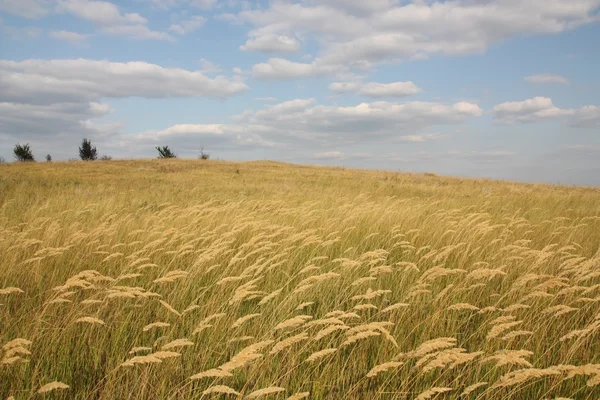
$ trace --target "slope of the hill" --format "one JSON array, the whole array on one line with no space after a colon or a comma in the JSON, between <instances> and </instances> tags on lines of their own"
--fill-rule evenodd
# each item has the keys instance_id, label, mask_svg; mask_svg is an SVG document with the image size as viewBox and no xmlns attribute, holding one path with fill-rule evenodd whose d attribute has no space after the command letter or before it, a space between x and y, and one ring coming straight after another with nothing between
<instances>
[{"instance_id":1,"label":"slope of the hill","mask_svg":"<svg viewBox=\"0 0 600 400\"><path fill-rule=\"evenodd\" d=\"M235 163L194 160L141 160L129 161L14 164L0 166L0 398L52 397L68 399L251 398L404 399L449 398L600 399L600 193L598 189L449 178L437 176L290 165L270 162Z\"/></svg>"}]
</instances>

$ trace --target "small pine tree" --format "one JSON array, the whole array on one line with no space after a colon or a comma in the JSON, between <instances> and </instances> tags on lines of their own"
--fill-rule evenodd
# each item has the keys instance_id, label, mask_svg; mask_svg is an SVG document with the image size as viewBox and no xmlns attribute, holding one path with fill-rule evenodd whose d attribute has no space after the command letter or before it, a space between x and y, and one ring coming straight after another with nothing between
<instances>
[{"instance_id":1,"label":"small pine tree","mask_svg":"<svg viewBox=\"0 0 600 400\"><path fill-rule=\"evenodd\" d=\"M46 160L47 162L51 162L52 160L52 158L50 154L47 154L46 156Z\"/></svg>"},{"instance_id":2,"label":"small pine tree","mask_svg":"<svg viewBox=\"0 0 600 400\"><path fill-rule=\"evenodd\" d=\"M97 152L96 147L92 147L91 141L84 137L81 147L79 147L79 153L81 160L88 161L92 161L97 159Z\"/></svg>"},{"instance_id":3,"label":"small pine tree","mask_svg":"<svg viewBox=\"0 0 600 400\"><path fill-rule=\"evenodd\" d=\"M176 155L170 150L168 146L165 146L161 147L156 147L156 151L157 150L159 154L158 158L176 158Z\"/></svg>"},{"instance_id":4,"label":"small pine tree","mask_svg":"<svg viewBox=\"0 0 600 400\"><path fill-rule=\"evenodd\" d=\"M22 145L18 144L14 147L13 153L14 151L14 156L17 161L24 162L31 162L35 161L35 160L30 147L29 144Z\"/></svg>"}]
</instances>

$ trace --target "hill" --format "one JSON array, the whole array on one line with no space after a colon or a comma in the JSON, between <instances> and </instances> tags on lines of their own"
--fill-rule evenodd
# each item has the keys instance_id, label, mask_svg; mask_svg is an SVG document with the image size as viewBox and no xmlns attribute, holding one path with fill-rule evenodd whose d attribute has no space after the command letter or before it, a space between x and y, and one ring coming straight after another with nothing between
<instances>
[{"instance_id":1,"label":"hill","mask_svg":"<svg viewBox=\"0 0 600 400\"><path fill-rule=\"evenodd\" d=\"M488 399L517 398L600 398L600 189L451 178L441 176L291 165L271 162L234 163L208 160L141 160L137 161L0 164L0 397L30 398L40 390L64 399L154 399L215 397L245 398L386 399L467 398Z\"/></svg>"}]
</instances>

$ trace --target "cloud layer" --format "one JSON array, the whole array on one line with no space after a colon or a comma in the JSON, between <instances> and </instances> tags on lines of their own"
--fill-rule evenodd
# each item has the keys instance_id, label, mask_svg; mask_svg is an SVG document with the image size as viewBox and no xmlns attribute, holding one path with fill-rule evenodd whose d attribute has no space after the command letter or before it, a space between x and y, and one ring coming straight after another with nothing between
<instances>
[{"instance_id":1,"label":"cloud layer","mask_svg":"<svg viewBox=\"0 0 600 400\"><path fill-rule=\"evenodd\" d=\"M494 118L494 123L511 125L518 124L541 122L562 117L569 117L569 125L573 127L584 128L591 128L600 126L600 107L594 106L584 106L577 109L562 109L554 105L552 99L544 97L537 97L523 101L507 102L498 105L493 108Z\"/></svg>"},{"instance_id":2,"label":"cloud layer","mask_svg":"<svg viewBox=\"0 0 600 400\"><path fill-rule=\"evenodd\" d=\"M247 23L253 26L248 43L260 42L271 43L275 37L293 37L297 35L316 38L321 47L319 65L304 66L303 76L337 72L336 68L346 65L368 66L376 63L429 57L435 55L460 55L483 52L493 44L519 35L554 34L573 29L585 24L598 21L597 10L600 4L597 0L584 0L569 2L558 0L532 0L524 2L509 0L486 1L458 0L441 2L417 1L411 3L383 0L366 2L333 0L321 1L306 0L298 2L274 1L265 9L242 11L235 15L229 14L227 20L238 23ZM277 68L274 64L285 65L284 60L271 60L257 66L258 77L298 78L301 66L289 64L292 68L287 75L284 68ZM264 46L264 52L272 52L273 46ZM557 81L556 77L538 78ZM256 46L255 51L261 51L261 46Z\"/></svg>"},{"instance_id":3,"label":"cloud layer","mask_svg":"<svg viewBox=\"0 0 600 400\"><path fill-rule=\"evenodd\" d=\"M361 95L366 97L377 98L395 97L398 98L414 95L423 91L411 81L405 82L380 83L374 82L365 83L359 82L334 82L329 85L330 90L336 93L341 93L356 92Z\"/></svg>"},{"instance_id":4,"label":"cloud layer","mask_svg":"<svg viewBox=\"0 0 600 400\"><path fill-rule=\"evenodd\" d=\"M202 97L225 98L239 94L249 89L245 83L222 76L210 78L199 71L192 71L176 68L165 68L158 65L142 62L119 63L84 59L69 60L28 60L19 62L0 60L0 134L9 140L16 141L23 137L46 141L59 140L72 141L72 137L89 136L99 137L122 134L122 124L116 123L103 124L97 121L112 112L112 108L104 102L106 99L132 97L157 98L180 97Z\"/></svg>"}]
</instances>

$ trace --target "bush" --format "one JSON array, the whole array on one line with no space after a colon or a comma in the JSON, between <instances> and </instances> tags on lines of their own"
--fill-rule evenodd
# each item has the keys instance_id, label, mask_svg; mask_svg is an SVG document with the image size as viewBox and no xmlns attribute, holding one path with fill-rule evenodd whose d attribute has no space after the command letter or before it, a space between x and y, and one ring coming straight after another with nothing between
<instances>
[{"instance_id":1,"label":"bush","mask_svg":"<svg viewBox=\"0 0 600 400\"><path fill-rule=\"evenodd\" d=\"M46 156L46 160L47 162L51 162L52 160L52 158L50 154L47 154Z\"/></svg>"},{"instance_id":2,"label":"bush","mask_svg":"<svg viewBox=\"0 0 600 400\"><path fill-rule=\"evenodd\" d=\"M92 147L91 142L91 141L84 137L81 147L79 147L79 153L81 160L88 161L92 161L97 159L97 152L96 147Z\"/></svg>"},{"instance_id":3,"label":"bush","mask_svg":"<svg viewBox=\"0 0 600 400\"><path fill-rule=\"evenodd\" d=\"M102 155L100 159L100 160L104 161L108 161L112 160L112 156L106 155Z\"/></svg>"},{"instance_id":4,"label":"bush","mask_svg":"<svg viewBox=\"0 0 600 400\"><path fill-rule=\"evenodd\" d=\"M159 154L158 158L176 158L176 155L170 150L168 146L165 146L161 147L156 147L156 151L157 150Z\"/></svg>"},{"instance_id":5,"label":"bush","mask_svg":"<svg viewBox=\"0 0 600 400\"><path fill-rule=\"evenodd\" d=\"M210 154L205 152L204 151L202 147L199 155L199 159L206 160L210 159Z\"/></svg>"},{"instance_id":6,"label":"bush","mask_svg":"<svg viewBox=\"0 0 600 400\"><path fill-rule=\"evenodd\" d=\"M14 156L17 161L24 162L31 162L35 161L35 160L30 147L29 144L22 145L18 144L14 147L13 153L14 151Z\"/></svg>"}]
</instances>

